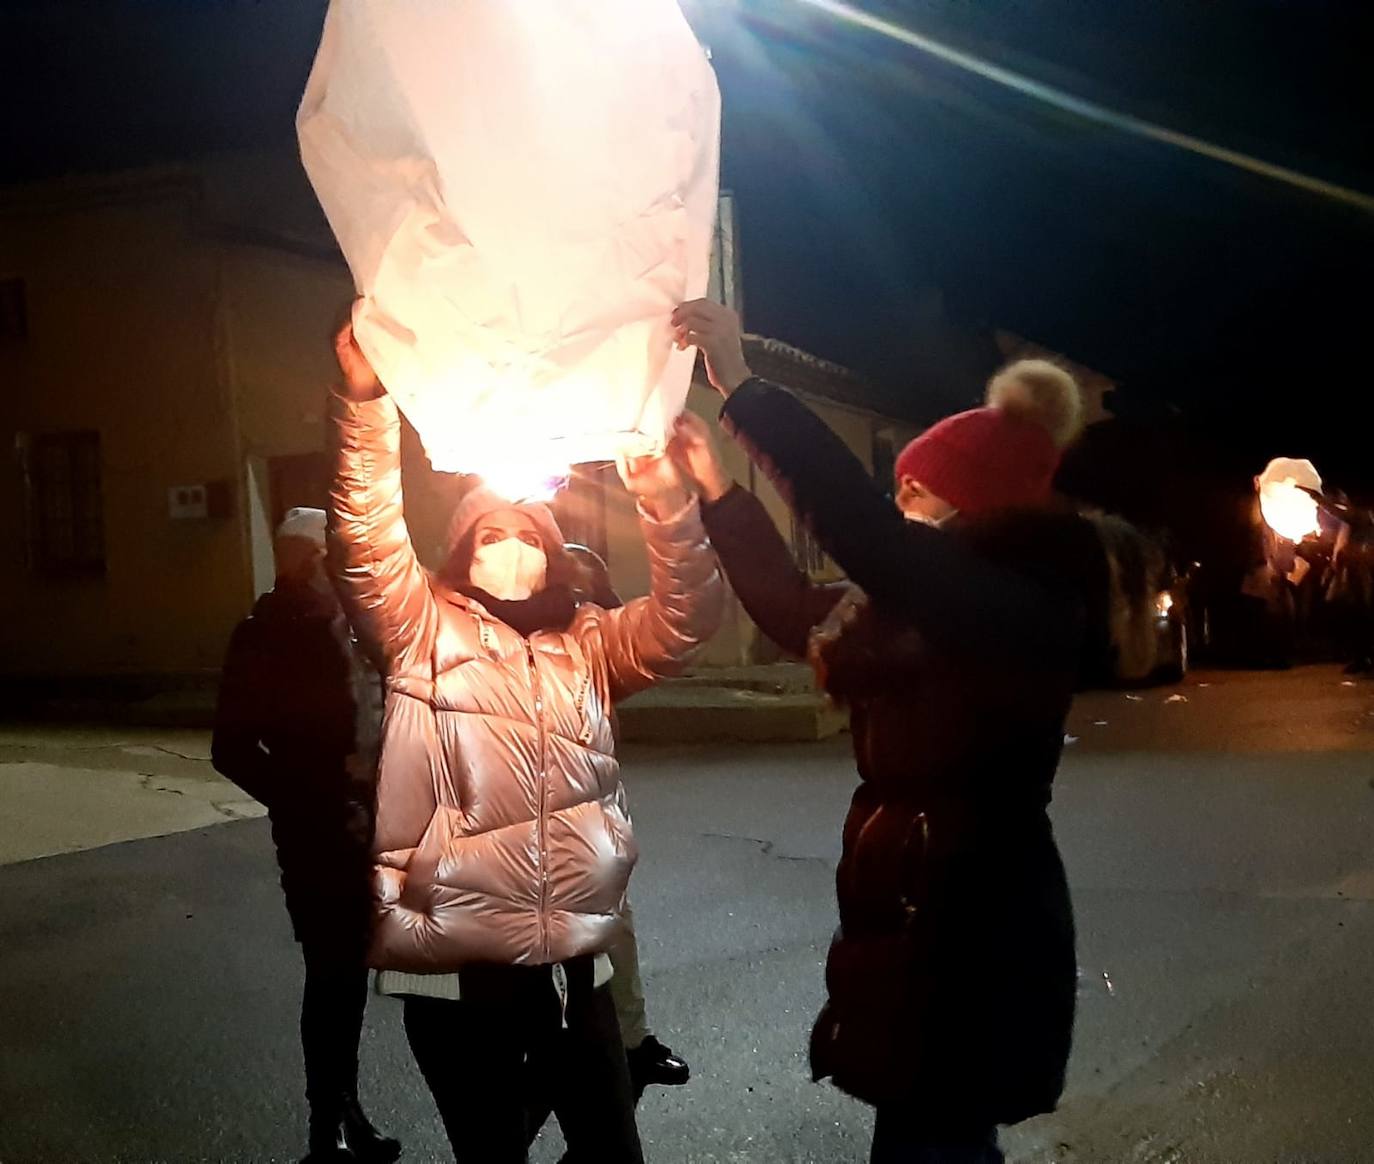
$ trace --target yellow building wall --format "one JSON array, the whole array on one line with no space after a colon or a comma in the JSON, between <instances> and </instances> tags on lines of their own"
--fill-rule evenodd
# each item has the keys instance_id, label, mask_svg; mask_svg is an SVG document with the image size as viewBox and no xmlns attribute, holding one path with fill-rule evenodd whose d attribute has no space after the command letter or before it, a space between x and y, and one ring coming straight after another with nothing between
<instances>
[{"instance_id":1,"label":"yellow building wall","mask_svg":"<svg viewBox=\"0 0 1374 1164\"><path fill-rule=\"evenodd\" d=\"M0 536L17 559L24 537L22 479L13 451L17 435L95 428L101 434L107 571L101 579L53 581L16 566L0 572L0 674L160 674L210 671L218 667L231 630L271 578L266 467L272 458L324 451L327 390L335 376L331 337L354 295L343 263L215 238L196 217L193 188L183 186L85 204L0 206L0 277L20 276L27 282L29 341L0 348ZM421 560L435 568L443 561L447 521L462 479L431 472L417 440L409 431L403 444L407 518ZM627 598L647 591L647 563L634 509L613 471L605 472L608 560L614 585ZM715 427L722 456L735 478L755 490L790 544L793 520L782 500L717 424L719 396L696 383L687 404ZM168 513L169 488L213 481L230 482L235 501L229 518L173 522ZM808 397L820 415L869 466L875 429L895 426L873 414ZM702 658L704 663L735 664L755 658L757 632L732 597L723 630Z\"/></svg>"},{"instance_id":2,"label":"yellow building wall","mask_svg":"<svg viewBox=\"0 0 1374 1164\"><path fill-rule=\"evenodd\" d=\"M232 346L232 378L244 454L265 457L296 454L324 449L327 390L337 377L331 339L352 301L353 289L347 270L342 266L267 248L242 246L225 248L225 309Z\"/></svg>"},{"instance_id":3,"label":"yellow building wall","mask_svg":"<svg viewBox=\"0 0 1374 1164\"><path fill-rule=\"evenodd\" d=\"M0 574L0 610L4 610L0 673L45 674L183 672L216 667L224 634L241 612L243 547L237 520L172 521L167 508L171 486L235 479L237 468L233 417L225 387L215 312L219 274L215 251L194 238L185 194L170 192L151 201L76 207L55 215L27 205L0 207L0 274L26 280L29 339L0 350L0 537L11 563ZM91 429L100 432L106 561L104 578L65 580L40 577L23 566L24 498L15 440L22 435Z\"/></svg>"},{"instance_id":4,"label":"yellow building wall","mask_svg":"<svg viewBox=\"0 0 1374 1164\"><path fill-rule=\"evenodd\" d=\"M337 377L332 341L355 296L351 277L343 263L306 257L267 247L236 246L226 251L226 308L232 340L234 390L239 411L244 457L263 459L323 451L327 446L327 396ZM416 436L407 424L403 434L403 473L407 520L416 549L427 566L438 567L445 549L447 522L461 478L432 471ZM245 473L245 490L254 487Z\"/></svg>"}]
</instances>

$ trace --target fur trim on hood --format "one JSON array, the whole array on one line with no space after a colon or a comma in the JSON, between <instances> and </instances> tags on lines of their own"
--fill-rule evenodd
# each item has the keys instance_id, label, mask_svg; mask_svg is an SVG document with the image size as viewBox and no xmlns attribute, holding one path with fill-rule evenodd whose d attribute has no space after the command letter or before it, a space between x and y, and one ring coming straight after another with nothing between
<instances>
[{"instance_id":1,"label":"fur trim on hood","mask_svg":"<svg viewBox=\"0 0 1374 1164\"><path fill-rule=\"evenodd\" d=\"M1097 530L1107 557L1110 570L1109 628L1118 678L1127 681L1141 680L1153 672L1157 664L1156 603L1165 558L1157 544L1120 516L1091 512L1086 515Z\"/></svg>"}]
</instances>

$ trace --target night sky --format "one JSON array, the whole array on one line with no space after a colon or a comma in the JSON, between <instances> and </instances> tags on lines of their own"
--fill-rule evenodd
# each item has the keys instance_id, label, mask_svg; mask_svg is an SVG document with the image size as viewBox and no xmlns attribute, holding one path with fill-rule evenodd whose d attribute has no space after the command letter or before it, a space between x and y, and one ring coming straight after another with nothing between
<instances>
[{"instance_id":1,"label":"night sky","mask_svg":"<svg viewBox=\"0 0 1374 1164\"><path fill-rule=\"evenodd\" d=\"M1006 327L1116 377L1139 406L1171 401L1193 431L1221 437L1246 458L1276 452L1321 456L1352 484L1374 483L1366 447L1374 390L1367 353L1374 215L1052 111L885 39L844 26L792 0L697 0L683 5L712 49L725 100L725 181L739 193L748 325L866 371L887 393L909 393L920 357L909 328L922 288L939 286L957 323ZM1374 194L1374 44L1361 3L1194 0L932 0L902 3L859 0L863 8L1093 101L1343 185ZM0 12L0 175L5 181L167 160L233 147L293 146L292 118L318 36L324 0L7 0Z\"/></svg>"}]
</instances>

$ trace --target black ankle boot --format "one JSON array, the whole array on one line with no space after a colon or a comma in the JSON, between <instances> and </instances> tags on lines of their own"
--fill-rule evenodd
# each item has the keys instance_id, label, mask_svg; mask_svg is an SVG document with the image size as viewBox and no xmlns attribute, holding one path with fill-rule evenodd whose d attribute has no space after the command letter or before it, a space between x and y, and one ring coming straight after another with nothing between
<instances>
[{"instance_id":1,"label":"black ankle boot","mask_svg":"<svg viewBox=\"0 0 1374 1164\"><path fill-rule=\"evenodd\" d=\"M391 1164L398 1159L402 1151L402 1145L398 1140L385 1136L374 1127L364 1113L356 1096L349 1096L344 1103L341 1127L343 1144L356 1160L369 1164Z\"/></svg>"},{"instance_id":2,"label":"black ankle boot","mask_svg":"<svg viewBox=\"0 0 1374 1164\"><path fill-rule=\"evenodd\" d=\"M347 1147L341 1122L334 1125L332 1129L312 1118L310 1130L308 1154L302 1159L301 1164L355 1164L357 1158Z\"/></svg>"},{"instance_id":3,"label":"black ankle boot","mask_svg":"<svg viewBox=\"0 0 1374 1164\"><path fill-rule=\"evenodd\" d=\"M687 1062L652 1035L645 1038L639 1046L629 1050L627 1056L636 1101L648 1085L677 1086L685 1084L690 1079L690 1070Z\"/></svg>"}]
</instances>

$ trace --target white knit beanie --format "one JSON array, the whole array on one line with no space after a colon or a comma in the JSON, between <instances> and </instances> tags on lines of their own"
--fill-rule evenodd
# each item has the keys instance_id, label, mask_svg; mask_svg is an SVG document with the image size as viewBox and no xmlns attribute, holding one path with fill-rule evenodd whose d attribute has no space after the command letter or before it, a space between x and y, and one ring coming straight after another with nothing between
<instances>
[{"instance_id":1,"label":"white knit beanie","mask_svg":"<svg viewBox=\"0 0 1374 1164\"><path fill-rule=\"evenodd\" d=\"M304 507L298 507L290 510L278 527L275 534L275 538L298 538L310 541L323 548L326 543L326 532L327 518L324 510Z\"/></svg>"}]
</instances>

